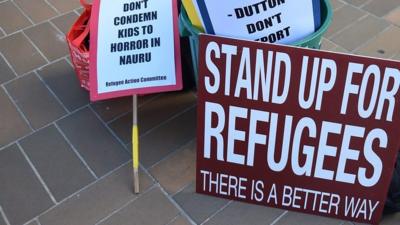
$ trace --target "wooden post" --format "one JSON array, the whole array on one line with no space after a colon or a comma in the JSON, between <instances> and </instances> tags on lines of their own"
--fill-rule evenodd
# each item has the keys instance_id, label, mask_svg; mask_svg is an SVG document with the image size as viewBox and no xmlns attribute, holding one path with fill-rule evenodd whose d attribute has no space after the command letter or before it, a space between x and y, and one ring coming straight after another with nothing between
<instances>
[{"instance_id":1,"label":"wooden post","mask_svg":"<svg viewBox=\"0 0 400 225\"><path fill-rule=\"evenodd\" d=\"M139 193L139 132L137 120L137 95L133 95L133 115L132 136L132 152L133 172L133 181L134 193Z\"/></svg>"}]
</instances>

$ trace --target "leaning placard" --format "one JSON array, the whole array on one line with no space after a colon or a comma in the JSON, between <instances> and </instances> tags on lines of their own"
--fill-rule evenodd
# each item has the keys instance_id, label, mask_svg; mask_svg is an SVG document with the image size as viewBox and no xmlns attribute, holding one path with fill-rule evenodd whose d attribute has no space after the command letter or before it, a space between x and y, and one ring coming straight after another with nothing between
<instances>
[{"instance_id":1,"label":"leaning placard","mask_svg":"<svg viewBox=\"0 0 400 225\"><path fill-rule=\"evenodd\" d=\"M400 98L399 94L400 78L400 62L306 49L225 38L207 35L200 36L198 102L196 192L258 204L370 224L379 224L400 143Z\"/></svg>"},{"instance_id":2,"label":"leaning placard","mask_svg":"<svg viewBox=\"0 0 400 225\"><path fill-rule=\"evenodd\" d=\"M136 94L143 94L177 90L182 89L179 37L177 21L177 0L158 1L154 0L139 0L135 1L123 0L95 0L93 4L91 22L90 57L90 96L92 101Z\"/></svg>"}]
</instances>

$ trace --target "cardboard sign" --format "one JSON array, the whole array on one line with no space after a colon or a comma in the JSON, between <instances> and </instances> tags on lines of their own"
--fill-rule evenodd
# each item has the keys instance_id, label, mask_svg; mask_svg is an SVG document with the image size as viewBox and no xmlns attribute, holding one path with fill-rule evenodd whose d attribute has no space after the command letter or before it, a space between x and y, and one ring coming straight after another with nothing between
<instances>
[{"instance_id":1,"label":"cardboard sign","mask_svg":"<svg viewBox=\"0 0 400 225\"><path fill-rule=\"evenodd\" d=\"M195 0L198 4L200 13L203 19L207 33L223 36L273 43L293 43L312 33L320 27L320 0L268 0L264 1L256 0Z\"/></svg>"},{"instance_id":2,"label":"cardboard sign","mask_svg":"<svg viewBox=\"0 0 400 225\"><path fill-rule=\"evenodd\" d=\"M91 100L97 100L136 94L142 94L178 90L182 88L179 37L177 21L177 0L158 1L154 0L138 0L134 1L124 0L95 0L93 4L91 24L90 69L90 94Z\"/></svg>"},{"instance_id":3,"label":"cardboard sign","mask_svg":"<svg viewBox=\"0 0 400 225\"><path fill-rule=\"evenodd\" d=\"M199 69L196 192L263 205L366 223L379 224L400 143L400 62L327 52L202 35L200 39Z\"/></svg>"}]
</instances>

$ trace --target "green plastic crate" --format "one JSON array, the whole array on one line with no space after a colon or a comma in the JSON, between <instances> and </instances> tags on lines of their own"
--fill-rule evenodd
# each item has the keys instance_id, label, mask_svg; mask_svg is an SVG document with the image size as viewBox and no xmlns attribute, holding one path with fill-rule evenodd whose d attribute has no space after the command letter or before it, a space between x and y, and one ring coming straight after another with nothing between
<instances>
[{"instance_id":1,"label":"green plastic crate","mask_svg":"<svg viewBox=\"0 0 400 225\"><path fill-rule=\"evenodd\" d=\"M321 27L314 33L309 35L301 40L291 44L291 45L301 47L311 48L315 49L319 49L321 45L321 41L322 37L325 33L329 27L331 23L333 14L331 5L329 0L321 0ZM193 69L193 75L194 73L196 83L197 83L198 71L198 55L199 39L198 34L203 33L192 25L184 8L182 6L181 11L179 18L179 25L180 33L182 37L188 36L189 38L191 53Z\"/></svg>"}]
</instances>

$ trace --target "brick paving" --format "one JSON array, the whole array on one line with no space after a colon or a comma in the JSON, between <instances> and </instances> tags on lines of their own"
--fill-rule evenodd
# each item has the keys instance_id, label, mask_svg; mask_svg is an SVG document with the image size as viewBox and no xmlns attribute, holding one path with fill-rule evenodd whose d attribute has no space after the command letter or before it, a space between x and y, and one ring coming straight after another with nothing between
<instances>
[{"instance_id":1,"label":"brick paving","mask_svg":"<svg viewBox=\"0 0 400 225\"><path fill-rule=\"evenodd\" d=\"M141 159L141 193L137 195L132 194L131 162L130 149L131 98L124 98L90 103L87 92L79 87L69 58L64 36L81 11L79 0L0 0L0 207L0 225L120 225L125 224L174 225L197 224L222 225L244 224L299 225L355 225L349 222L224 200L194 193L195 163L196 93L190 90L179 92L142 96L139 100ZM353 53L400 60L400 0L332 0L335 17L322 43L322 50ZM383 217L382 225L400 224L400 213Z\"/></svg>"}]
</instances>

